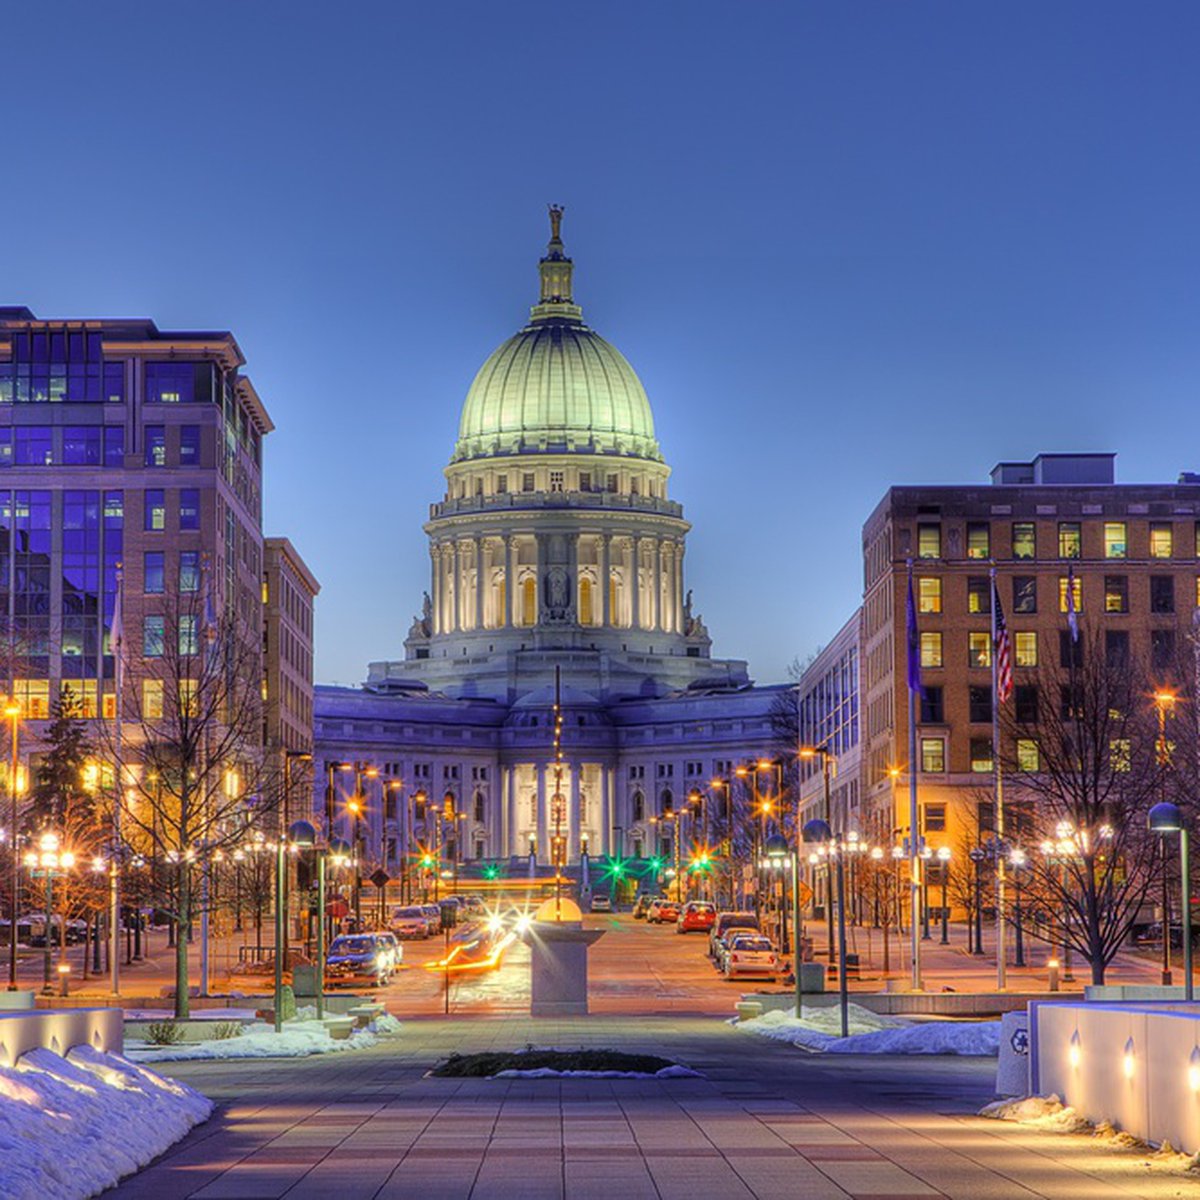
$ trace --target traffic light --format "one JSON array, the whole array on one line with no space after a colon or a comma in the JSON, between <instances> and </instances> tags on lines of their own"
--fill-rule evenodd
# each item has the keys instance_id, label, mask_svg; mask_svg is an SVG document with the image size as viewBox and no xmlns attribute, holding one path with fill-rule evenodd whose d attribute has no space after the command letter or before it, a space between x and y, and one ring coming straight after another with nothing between
<instances>
[{"instance_id":1,"label":"traffic light","mask_svg":"<svg viewBox=\"0 0 1200 1200\"><path fill-rule=\"evenodd\" d=\"M696 873L702 873L710 871L712 867L711 857L709 851L701 851L693 855L689 863L689 871Z\"/></svg>"},{"instance_id":2,"label":"traffic light","mask_svg":"<svg viewBox=\"0 0 1200 1200\"><path fill-rule=\"evenodd\" d=\"M483 872L484 878L488 880L496 880L500 875L500 868L498 864L493 863L485 865Z\"/></svg>"},{"instance_id":3,"label":"traffic light","mask_svg":"<svg viewBox=\"0 0 1200 1200\"><path fill-rule=\"evenodd\" d=\"M621 858L610 856L605 861L603 865L603 873L614 882L619 882L624 878L627 871L627 867L625 861Z\"/></svg>"},{"instance_id":4,"label":"traffic light","mask_svg":"<svg viewBox=\"0 0 1200 1200\"><path fill-rule=\"evenodd\" d=\"M431 854L426 853L422 855L421 862L422 868L428 870L433 868L435 862Z\"/></svg>"},{"instance_id":5,"label":"traffic light","mask_svg":"<svg viewBox=\"0 0 1200 1200\"><path fill-rule=\"evenodd\" d=\"M655 856L650 859L649 864L652 870L657 873L663 869L664 861L662 857L658 856Z\"/></svg>"}]
</instances>

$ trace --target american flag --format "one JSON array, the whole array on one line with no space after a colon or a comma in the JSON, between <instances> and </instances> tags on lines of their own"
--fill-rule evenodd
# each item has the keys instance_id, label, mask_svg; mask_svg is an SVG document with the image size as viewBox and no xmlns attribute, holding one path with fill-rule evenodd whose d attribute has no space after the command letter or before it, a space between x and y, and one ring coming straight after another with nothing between
<instances>
[{"instance_id":1,"label":"american flag","mask_svg":"<svg viewBox=\"0 0 1200 1200\"><path fill-rule=\"evenodd\" d=\"M994 648L996 656L997 703L1002 703L1008 699L1013 689L1012 658L1010 640L998 590L993 580L993 600L995 616L995 644Z\"/></svg>"}]
</instances>

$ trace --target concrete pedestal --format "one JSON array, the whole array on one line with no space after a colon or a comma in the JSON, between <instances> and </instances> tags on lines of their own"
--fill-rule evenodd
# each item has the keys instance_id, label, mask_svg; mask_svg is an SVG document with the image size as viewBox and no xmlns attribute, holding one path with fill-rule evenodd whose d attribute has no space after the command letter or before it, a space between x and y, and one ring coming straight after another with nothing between
<instances>
[{"instance_id":1,"label":"concrete pedestal","mask_svg":"<svg viewBox=\"0 0 1200 1200\"><path fill-rule=\"evenodd\" d=\"M584 930L579 906L564 898L561 902L546 900L524 936L531 950L531 1015L535 1017L571 1016L587 1015L588 1010L587 955L589 946L603 936L604 930Z\"/></svg>"}]
</instances>

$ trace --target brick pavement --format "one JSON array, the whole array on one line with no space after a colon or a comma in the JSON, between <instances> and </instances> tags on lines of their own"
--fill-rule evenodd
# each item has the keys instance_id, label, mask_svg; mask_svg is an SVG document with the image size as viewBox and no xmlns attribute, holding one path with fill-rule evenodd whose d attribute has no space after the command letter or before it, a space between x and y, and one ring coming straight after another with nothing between
<instances>
[{"instance_id":1,"label":"brick pavement","mask_svg":"<svg viewBox=\"0 0 1200 1200\"><path fill-rule=\"evenodd\" d=\"M302 1060L174 1064L170 1071L218 1100L221 1112L162 1159L112 1193L133 1200L263 1198L362 1200L392 1198L504 1200L730 1197L891 1200L946 1196L966 1200L1119 1200L1200 1195L1200 1185L1145 1169L1137 1157L1100 1148L1087 1138L1046 1135L970 1115L991 1096L995 1060L823 1058L740 1033L713 1019L593 1017L574 1021L534 1021L527 1018L409 1020L400 1034L370 1050ZM424 1078L429 1067L452 1051L519 1048L528 1044L560 1047L601 1046L661 1053L704 1071L705 1079L660 1081L442 1080Z\"/></svg>"}]
</instances>

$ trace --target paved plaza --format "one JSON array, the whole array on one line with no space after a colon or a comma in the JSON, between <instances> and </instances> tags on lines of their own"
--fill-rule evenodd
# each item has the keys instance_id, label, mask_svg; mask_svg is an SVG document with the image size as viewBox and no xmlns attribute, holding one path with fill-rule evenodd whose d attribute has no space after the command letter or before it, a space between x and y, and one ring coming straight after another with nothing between
<instances>
[{"instance_id":1,"label":"paved plaza","mask_svg":"<svg viewBox=\"0 0 1200 1200\"><path fill-rule=\"evenodd\" d=\"M1030 1197L1083 1200L1196 1195L1200 1185L1149 1170L1136 1155L1103 1149L1089 1139L1038 1133L971 1115L993 1095L994 1059L823 1058L744 1034L710 1018L593 1018L563 1021L504 1018L409 1021L397 1036L365 1052L295 1061L175 1064L171 1072L216 1099L221 1111L157 1163L113 1193L131 1199L287 1197L291 1200L398 1198L639 1198L758 1197L1003 1200ZM705 1078L655 1081L432 1079L425 1072L449 1052L522 1047L527 1044L655 1051L699 1069Z\"/></svg>"}]
</instances>

